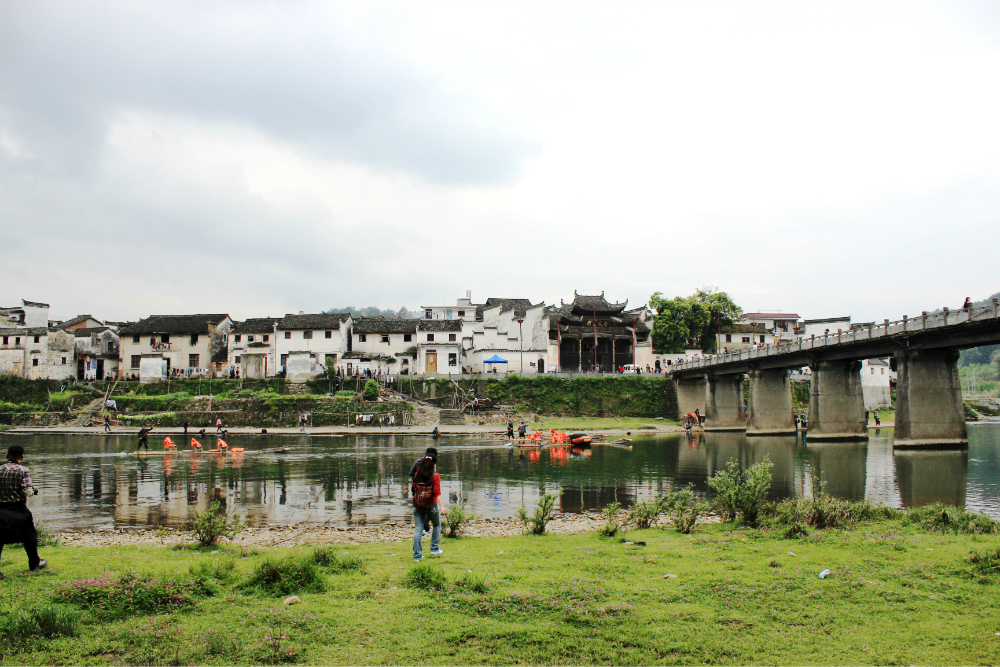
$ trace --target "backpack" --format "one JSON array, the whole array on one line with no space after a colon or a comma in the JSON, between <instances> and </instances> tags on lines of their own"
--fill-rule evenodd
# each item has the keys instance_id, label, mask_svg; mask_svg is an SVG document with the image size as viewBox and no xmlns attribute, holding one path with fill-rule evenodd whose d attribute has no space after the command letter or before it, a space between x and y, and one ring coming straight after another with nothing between
<instances>
[{"instance_id":1,"label":"backpack","mask_svg":"<svg viewBox=\"0 0 1000 667\"><path fill-rule=\"evenodd\" d=\"M433 483L420 483L414 482L413 504L416 509L429 509L433 506L434 492L434 488Z\"/></svg>"}]
</instances>

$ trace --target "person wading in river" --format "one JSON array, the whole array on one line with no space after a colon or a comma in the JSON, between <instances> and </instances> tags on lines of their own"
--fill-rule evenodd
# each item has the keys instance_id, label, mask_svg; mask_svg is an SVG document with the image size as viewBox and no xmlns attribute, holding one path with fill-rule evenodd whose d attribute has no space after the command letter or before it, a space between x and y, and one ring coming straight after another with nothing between
<instances>
[{"instance_id":1,"label":"person wading in river","mask_svg":"<svg viewBox=\"0 0 1000 667\"><path fill-rule=\"evenodd\" d=\"M0 467L0 553L5 544L23 544L28 557L29 571L36 572L46 567L47 561L39 558L37 550L37 537L32 514L26 504L27 498L38 493L31 483L30 471L19 463L23 460L24 450L21 445L11 445L7 453L7 463Z\"/></svg>"}]
</instances>

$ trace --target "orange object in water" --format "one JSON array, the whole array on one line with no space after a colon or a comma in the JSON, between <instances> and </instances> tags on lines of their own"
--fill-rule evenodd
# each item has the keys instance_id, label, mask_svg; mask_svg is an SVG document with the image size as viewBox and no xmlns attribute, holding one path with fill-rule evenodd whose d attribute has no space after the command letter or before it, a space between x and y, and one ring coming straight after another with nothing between
<instances>
[{"instance_id":1,"label":"orange object in water","mask_svg":"<svg viewBox=\"0 0 1000 667\"><path fill-rule=\"evenodd\" d=\"M170 437L166 437L164 441L164 448L167 449L175 448L176 446L175 444Z\"/></svg>"},{"instance_id":2,"label":"orange object in water","mask_svg":"<svg viewBox=\"0 0 1000 667\"><path fill-rule=\"evenodd\" d=\"M241 453L245 451L245 448L241 447L235 447L230 450L234 453Z\"/></svg>"},{"instance_id":3,"label":"orange object in water","mask_svg":"<svg viewBox=\"0 0 1000 667\"><path fill-rule=\"evenodd\" d=\"M228 445L225 441L220 438L220 439L217 440L217 443L220 449L227 449Z\"/></svg>"},{"instance_id":4,"label":"orange object in water","mask_svg":"<svg viewBox=\"0 0 1000 667\"><path fill-rule=\"evenodd\" d=\"M211 449L210 448L209 453L220 453L220 450L218 449Z\"/></svg>"},{"instance_id":5,"label":"orange object in water","mask_svg":"<svg viewBox=\"0 0 1000 667\"><path fill-rule=\"evenodd\" d=\"M191 441L191 447L194 448L201 449L202 446L200 442L199 442L194 438L192 436Z\"/></svg>"}]
</instances>

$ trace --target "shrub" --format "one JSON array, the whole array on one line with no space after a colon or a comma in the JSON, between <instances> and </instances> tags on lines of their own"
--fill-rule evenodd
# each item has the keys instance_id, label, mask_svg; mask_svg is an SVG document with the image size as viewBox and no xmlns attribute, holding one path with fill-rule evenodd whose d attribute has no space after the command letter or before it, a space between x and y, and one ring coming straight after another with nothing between
<instances>
[{"instance_id":1,"label":"shrub","mask_svg":"<svg viewBox=\"0 0 1000 667\"><path fill-rule=\"evenodd\" d=\"M327 586L318 564L311 558L289 556L280 560L272 558L267 558L262 561L244 583L242 588L249 589L258 589L273 595L287 595L305 591L322 592Z\"/></svg>"},{"instance_id":2,"label":"shrub","mask_svg":"<svg viewBox=\"0 0 1000 667\"><path fill-rule=\"evenodd\" d=\"M137 614L148 614L178 611L194 604L197 598L212 594L212 589L200 580L159 579L149 575L130 572L113 579L110 575L103 575L97 579L75 580L58 586L53 593L56 600L80 605L91 610L100 618L122 618Z\"/></svg>"},{"instance_id":3,"label":"shrub","mask_svg":"<svg viewBox=\"0 0 1000 667\"><path fill-rule=\"evenodd\" d=\"M336 555L332 547L320 547L313 552L312 557L313 562L329 571L338 572L343 572L355 570L362 570L364 567L364 562L360 557L348 554Z\"/></svg>"},{"instance_id":4,"label":"shrub","mask_svg":"<svg viewBox=\"0 0 1000 667\"><path fill-rule=\"evenodd\" d=\"M545 533L547 524L551 519L555 501L562 493L561 489L558 493L554 494L550 493L545 493L539 501L533 515L529 516L523 504L518 511L518 515L527 532L536 535L541 535Z\"/></svg>"},{"instance_id":5,"label":"shrub","mask_svg":"<svg viewBox=\"0 0 1000 667\"><path fill-rule=\"evenodd\" d=\"M607 537L614 537L623 528L617 515L621 508L621 503L617 502L612 502L606 506L603 510L606 520L605 524L600 533Z\"/></svg>"},{"instance_id":6,"label":"shrub","mask_svg":"<svg viewBox=\"0 0 1000 667\"><path fill-rule=\"evenodd\" d=\"M42 522L38 522L35 524L38 542L37 546L40 547L59 546L61 543L59 536L49 530L47 526Z\"/></svg>"},{"instance_id":7,"label":"shrub","mask_svg":"<svg viewBox=\"0 0 1000 667\"><path fill-rule=\"evenodd\" d=\"M374 401L378 400L380 393L378 383L374 380L368 380L365 384L363 391L363 398L367 401Z\"/></svg>"},{"instance_id":8,"label":"shrub","mask_svg":"<svg viewBox=\"0 0 1000 667\"><path fill-rule=\"evenodd\" d=\"M985 515L967 511L963 508L945 505L940 503L936 503L931 505L910 509L906 516L906 523L915 523L926 530L958 533L981 534L997 534L1000 523Z\"/></svg>"},{"instance_id":9,"label":"shrub","mask_svg":"<svg viewBox=\"0 0 1000 667\"><path fill-rule=\"evenodd\" d=\"M698 503L695 498L693 484L689 484L686 488L676 492L669 493L659 499L659 503L670 519L675 529L683 534L689 534L696 524L700 512L706 510L709 506L704 503Z\"/></svg>"},{"instance_id":10,"label":"shrub","mask_svg":"<svg viewBox=\"0 0 1000 667\"><path fill-rule=\"evenodd\" d=\"M800 523L796 522L791 524L783 534L784 539L794 539L808 536L808 532Z\"/></svg>"},{"instance_id":11,"label":"shrub","mask_svg":"<svg viewBox=\"0 0 1000 667\"><path fill-rule=\"evenodd\" d=\"M444 517L448 533L447 537L454 538L458 538L464 525L478 518L476 514L467 509L465 503L459 503L449 507L447 512Z\"/></svg>"},{"instance_id":12,"label":"shrub","mask_svg":"<svg viewBox=\"0 0 1000 667\"><path fill-rule=\"evenodd\" d=\"M625 523L635 529L639 530L648 528L656 523L663 512L664 508L660 498L653 501L645 501L637 503L629 511Z\"/></svg>"},{"instance_id":13,"label":"shrub","mask_svg":"<svg viewBox=\"0 0 1000 667\"><path fill-rule=\"evenodd\" d=\"M213 546L220 537L231 538L243 530L244 526L238 515L227 514L219 501L213 501L205 512L193 511L189 520L184 526L185 530L192 533L202 546Z\"/></svg>"},{"instance_id":14,"label":"shrub","mask_svg":"<svg viewBox=\"0 0 1000 667\"><path fill-rule=\"evenodd\" d=\"M457 586L464 588L474 593L483 594L487 593L489 589L487 582L488 575L478 576L470 572L466 572L456 583Z\"/></svg>"},{"instance_id":15,"label":"shrub","mask_svg":"<svg viewBox=\"0 0 1000 667\"><path fill-rule=\"evenodd\" d=\"M48 605L32 609L17 608L4 615L0 615L0 635L7 639L27 639L33 637L51 638L60 636L71 637L79 635L79 612L64 605Z\"/></svg>"},{"instance_id":16,"label":"shrub","mask_svg":"<svg viewBox=\"0 0 1000 667\"><path fill-rule=\"evenodd\" d=\"M833 497L823 491L822 486L811 498L797 499L786 499L766 507L762 510L762 514L770 515L776 517L779 523L788 525L803 524L818 529L844 527L860 522L894 518L900 514L899 510L866 501L849 501Z\"/></svg>"},{"instance_id":17,"label":"shrub","mask_svg":"<svg viewBox=\"0 0 1000 667\"><path fill-rule=\"evenodd\" d=\"M728 461L726 468L717 472L707 483L718 495L716 501L723 519L727 522L740 516L747 525L756 526L759 513L765 501L767 492L770 486L772 464L766 455L764 460L749 467L746 471L741 473L735 460Z\"/></svg>"},{"instance_id":18,"label":"shrub","mask_svg":"<svg viewBox=\"0 0 1000 667\"><path fill-rule=\"evenodd\" d=\"M411 588L424 590L443 589L446 583L447 579L444 573L439 569L430 564L418 563L412 567L402 580L403 585Z\"/></svg>"}]
</instances>

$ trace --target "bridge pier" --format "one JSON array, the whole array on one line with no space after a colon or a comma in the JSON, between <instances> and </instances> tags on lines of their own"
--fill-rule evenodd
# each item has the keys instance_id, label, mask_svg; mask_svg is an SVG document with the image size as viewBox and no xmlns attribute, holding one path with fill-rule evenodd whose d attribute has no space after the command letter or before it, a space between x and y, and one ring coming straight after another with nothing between
<instances>
[{"instance_id":1,"label":"bridge pier","mask_svg":"<svg viewBox=\"0 0 1000 667\"><path fill-rule=\"evenodd\" d=\"M898 375L894 447L967 446L968 440L957 363L959 350L936 349L932 350L901 350L895 354Z\"/></svg>"},{"instance_id":2,"label":"bridge pier","mask_svg":"<svg viewBox=\"0 0 1000 667\"><path fill-rule=\"evenodd\" d=\"M864 417L864 404L860 372L861 368L861 361L825 361L814 364L810 390L810 409L807 433L809 440L827 439L832 440L869 439L868 431Z\"/></svg>"},{"instance_id":3,"label":"bridge pier","mask_svg":"<svg viewBox=\"0 0 1000 667\"><path fill-rule=\"evenodd\" d=\"M679 378L676 383L679 417L682 422L687 414L697 409L701 415L706 415L706 379L704 374L696 377L684 378Z\"/></svg>"},{"instance_id":4,"label":"bridge pier","mask_svg":"<svg viewBox=\"0 0 1000 667\"><path fill-rule=\"evenodd\" d=\"M749 391L747 435L795 434L796 430L788 369L769 369L767 370L750 370L749 375L750 380Z\"/></svg>"},{"instance_id":5,"label":"bridge pier","mask_svg":"<svg viewBox=\"0 0 1000 667\"><path fill-rule=\"evenodd\" d=\"M742 384L743 378L742 373L733 375L707 375L706 396L706 416L705 431L711 431L746 430L746 423L743 406Z\"/></svg>"}]
</instances>

